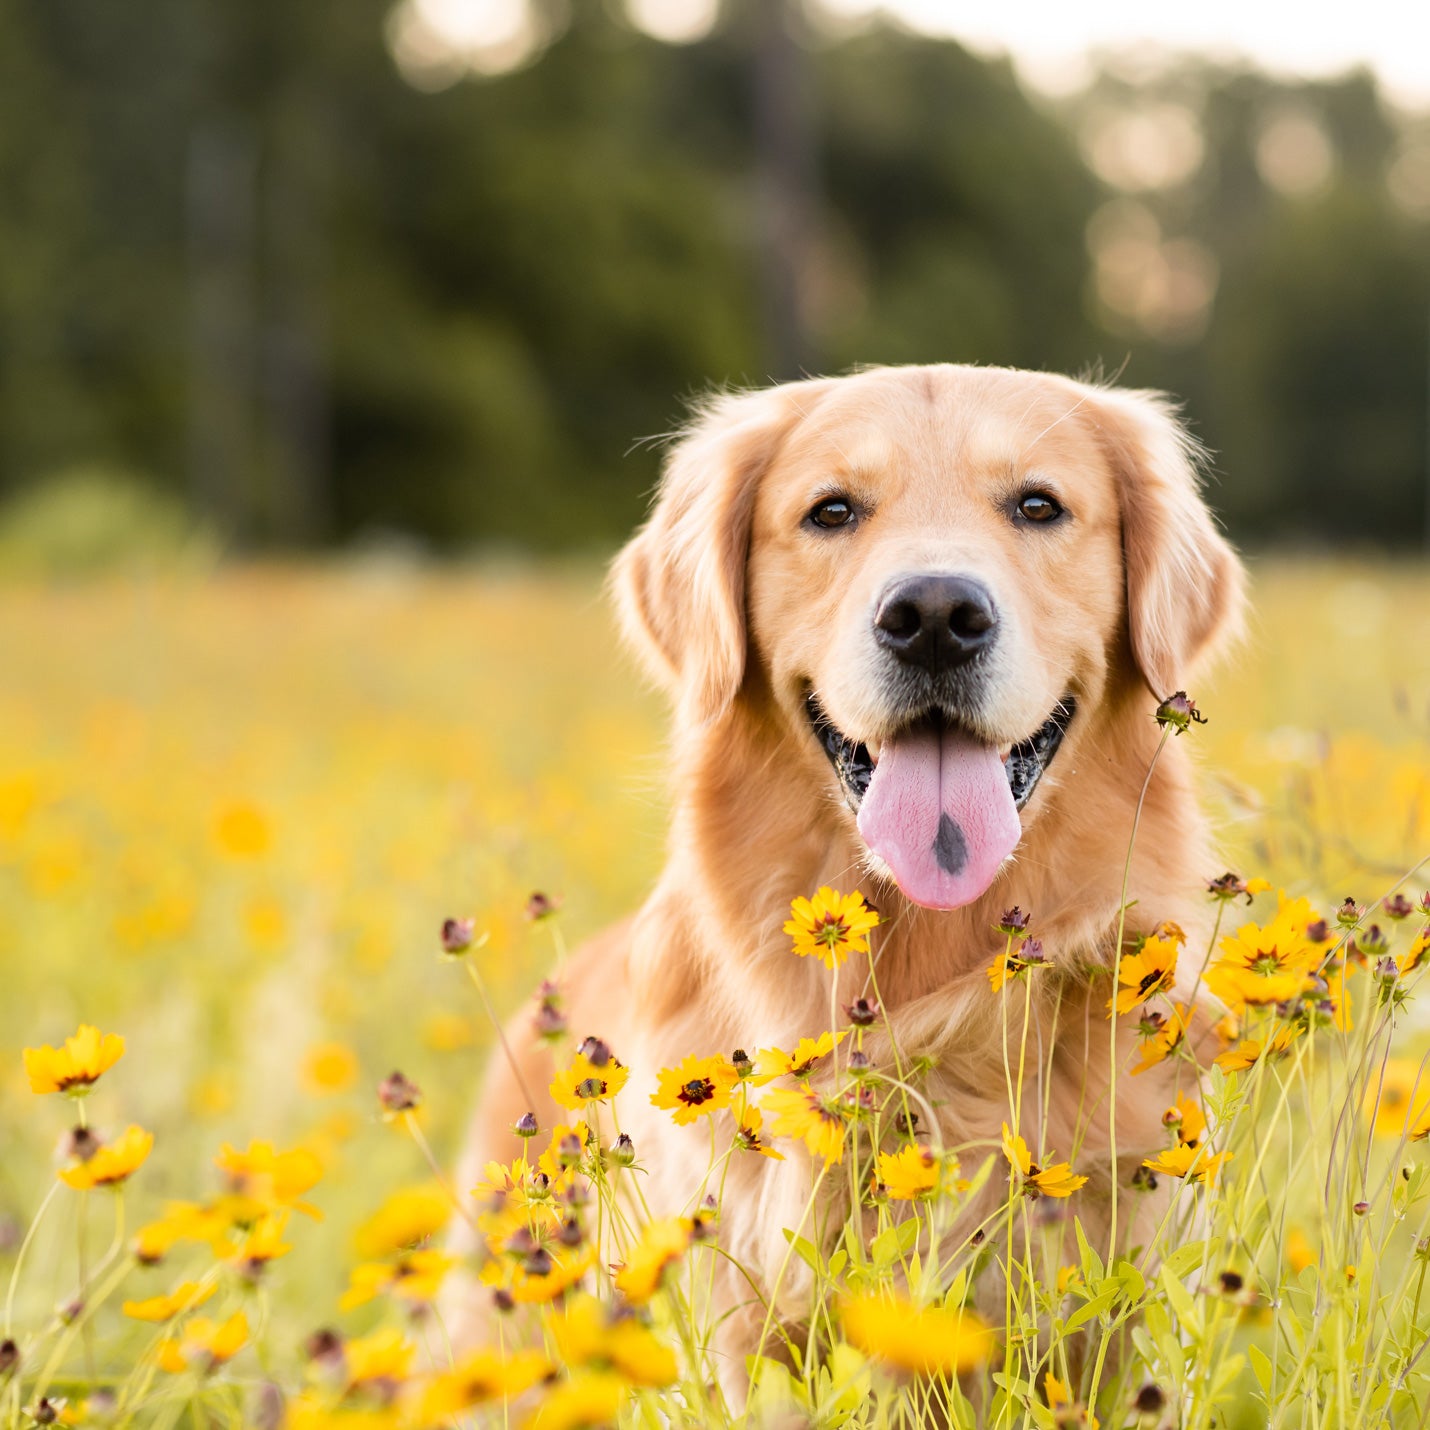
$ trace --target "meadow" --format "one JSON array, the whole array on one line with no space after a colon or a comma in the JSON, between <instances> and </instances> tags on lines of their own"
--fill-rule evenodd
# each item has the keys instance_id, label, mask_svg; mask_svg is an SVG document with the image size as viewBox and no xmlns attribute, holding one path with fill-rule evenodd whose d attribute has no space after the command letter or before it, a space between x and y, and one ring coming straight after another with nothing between
<instances>
[{"instance_id":1,"label":"meadow","mask_svg":"<svg viewBox=\"0 0 1430 1430\"><path fill-rule=\"evenodd\" d=\"M467 953L502 1013L527 997L558 951L638 903L660 863L664 833L663 712L618 651L595 567L435 569L375 563L11 584L0 592L0 1276L8 1292L0 1360L0 1423L384 1425L605 1422L618 1404L631 1423L715 1423L720 1413L703 1388L699 1310L660 1282L666 1264L703 1254L691 1229L655 1270L638 1319L592 1333L605 1349L572 1349L578 1300L531 1356L456 1382L411 1258L428 1228L419 1215L405 1242L389 1225L431 1191L453 1154L492 1037L479 997L440 938L444 919L469 919L484 942ZM1322 1062L1306 1066L1309 1035L1278 1070L1217 1077L1206 1108L1215 1135L1251 1137L1220 1170L1246 1255L1231 1286L1208 1253L1147 1286L1091 1250L1055 1293L1033 1273L1009 1324L1047 1346L1049 1316L1134 1339L1123 1383L1046 1386L1062 1362L963 1334L947 1281L922 1299L952 1324L910 1322L909 1336L964 1335L941 1362L909 1366L857 1326L860 1286L811 1247L817 1281L849 1314L827 1370L771 1371L750 1413L762 1423L917 1424L936 1375L956 1417L965 1413L950 1365L999 1362L992 1416L1006 1424L1166 1423L1413 1424L1430 1399L1430 1306L1419 1295L1430 1253L1426 1145L1410 1139L1429 1102L1430 1011L1415 992L1423 911L1389 919L1380 901L1430 852L1430 571L1369 560L1254 562L1256 620L1244 651L1195 696L1209 723L1190 732L1230 869L1302 899L1332 922L1318 976L1362 979L1357 1022L1328 1013ZM34 1093L22 1050L59 1045L83 1023L124 1037L124 1053L77 1108L110 1137L132 1124L153 1133L153 1149L118 1194L57 1184L55 1171L94 1165L63 1099ZM174 1225L169 1207L246 1196L255 1204L188 1251L135 1261L135 1230ZM1342 1156L1305 1144L1336 1076ZM1282 1158L1303 1171L1271 1207L1245 1168ZM949 1162L908 1198L936 1233ZM368 1273L375 1295L358 1295L352 1267L387 1257L409 1285ZM147 1319L120 1308L171 1293L182 1276L199 1289ZM1173 1227L1188 1242L1226 1232L1216 1209ZM396 1069L423 1091L412 1109L377 1088ZM1273 922L1274 891L1225 921ZM1296 1332L1343 1338L1324 1366ZM1006 1165L964 1155L964 1177L1005 1176ZM907 1276L911 1244L895 1230L886 1260ZM1363 908L1349 936L1333 920L1346 897ZM1137 1409L1138 1387L1157 1382L1163 1403ZM1423 866L1402 887L1412 902L1430 885ZM213 1341L241 1313L242 1344ZM556 902L554 914L529 917L534 893Z\"/></svg>"}]
</instances>

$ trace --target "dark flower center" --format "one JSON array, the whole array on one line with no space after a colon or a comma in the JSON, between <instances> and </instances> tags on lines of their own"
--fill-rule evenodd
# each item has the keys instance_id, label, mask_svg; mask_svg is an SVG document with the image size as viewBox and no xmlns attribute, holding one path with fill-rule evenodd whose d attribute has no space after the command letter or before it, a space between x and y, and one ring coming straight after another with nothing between
<instances>
[{"instance_id":1,"label":"dark flower center","mask_svg":"<svg viewBox=\"0 0 1430 1430\"><path fill-rule=\"evenodd\" d=\"M693 1080L684 1084L678 1095L678 1099L688 1105L697 1106L711 1099L715 1094L714 1084L711 1080L702 1078Z\"/></svg>"}]
</instances>

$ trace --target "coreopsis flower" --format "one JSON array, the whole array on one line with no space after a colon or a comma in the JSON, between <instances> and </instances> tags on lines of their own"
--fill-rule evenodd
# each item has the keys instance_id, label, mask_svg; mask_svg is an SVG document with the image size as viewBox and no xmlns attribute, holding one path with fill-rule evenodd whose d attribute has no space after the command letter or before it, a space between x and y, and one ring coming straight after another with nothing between
<instances>
[{"instance_id":1,"label":"coreopsis flower","mask_svg":"<svg viewBox=\"0 0 1430 1430\"><path fill-rule=\"evenodd\" d=\"M170 1293L139 1300L125 1300L120 1308L124 1315L137 1320L156 1323L170 1320L205 1303L217 1292L217 1285L212 1282L206 1285L187 1280L176 1286Z\"/></svg>"},{"instance_id":2,"label":"coreopsis flower","mask_svg":"<svg viewBox=\"0 0 1430 1430\"><path fill-rule=\"evenodd\" d=\"M1265 1057L1283 1057L1289 1054L1291 1046L1302 1033L1301 1024L1291 1024L1279 1028L1269 1041L1258 1039L1245 1039L1232 1048L1221 1054L1214 1060L1216 1065L1228 1073L1248 1070Z\"/></svg>"},{"instance_id":3,"label":"coreopsis flower","mask_svg":"<svg viewBox=\"0 0 1430 1430\"><path fill-rule=\"evenodd\" d=\"M811 1154L822 1158L827 1165L842 1162L845 1137L845 1122L837 1104L828 1103L807 1085L794 1089L776 1089L765 1093L761 1104L763 1111L771 1116L771 1135L792 1137L803 1141Z\"/></svg>"},{"instance_id":4,"label":"coreopsis flower","mask_svg":"<svg viewBox=\"0 0 1430 1430\"><path fill-rule=\"evenodd\" d=\"M1255 895L1269 890L1272 886L1269 881L1262 878L1243 879L1232 872L1228 872L1207 882L1207 891L1215 899L1227 902L1244 896L1249 905L1252 901Z\"/></svg>"},{"instance_id":5,"label":"coreopsis flower","mask_svg":"<svg viewBox=\"0 0 1430 1430\"><path fill-rule=\"evenodd\" d=\"M430 1305L436 1298L447 1275L459 1260L454 1255L434 1249L413 1250L390 1262L361 1263L351 1269L348 1288L339 1300L339 1310L348 1311L386 1293L412 1305Z\"/></svg>"},{"instance_id":6,"label":"coreopsis flower","mask_svg":"<svg viewBox=\"0 0 1430 1430\"><path fill-rule=\"evenodd\" d=\"M256 1221L265 1212L294 1208L319 1221L322 1213L300 1198L322 1178L322 1164L313 1152L301 1147L279 1153L271 1142L254 1140L242 1151L225 1142L213 1162L224 1173L227 1184L225 1206L234 1221L244 1223Z\"/></svg>"},{"instance_id":7,"label":"coreopsis flower","mask_svg":"<svg viewBox=\"0 0 1430 1430\"><path fill-rule=\"evenodd\" d=\"M877 1159L875 1175L879 1189L893 1201L909 1201L926 1199L941 1191L965 1191L969 1184L960 1178L957 1159L937 1155L930 1148L912 1143L893 1153L880 1153Z\"/></svg>"},{"instance_id":8,"label":"coreopsis flower","mask_svg":"<svg viewBox=\"0 0 1430 1430\"><path fill-rule=\"evenodd\" d=\"M1108 1000L1109 1011L1115 1006L1118 1015L1128 1014L1137 1006L1157 994L1170 992L1175 977L1180 940L1155 933L1145 938L1136 952L1122 956L1117 969L1119 988L1114 999Z\"/></svg>"},{"instance_id":9,"label":"coreopsis flower","mask_svg":"<svg viewBox=\"0 0 1430 1430\"><path fill-rule=\"evenodd\" d=\"M658 1075L658 1089L650 1098L651 1104L660 1109L671 1111L676 1124L688 1125L701 1116L729 1106L733 1089L738 1079L736 1069L728 1059L718 1055L702 1058L690 1054L676 1067L661 1070Z\"/></svg>"},{"instance_id":10,"label":"coreopsis flower","mask_svg":"<svg viewBox=\"0 0 1430 1430\"><path fill-rule=\"evenodd\" d=\"M355 1250L365 1259L375 1260L421 1246L444 1229L454 1212L451 1198L440 1185L430 1183L400 1189L390 1194L374 1214L359 1226L354 1237Z\"/></svg>"},{"instance_id":11,"label":"coreopsis flower","mask_svg":"<svg viewBox=\"0 0 1430 1430\"><path fill-rule=\"evenodd\" d=\"M1160 703L1155 713L1156 722L1165 729L1170 729L1175 736L1187 731L1193 723L1206 724L1206 718L1197 708L1185 691L1177 691Z\"/></svg>"},{"instance_id":12,"label":"coreopsis flower","mask_svg":"<svg viewBox=\"0 0 1430 1430\"><path fill-rule=\"evenodd\" d=\"M590 1371L553 1384L526 1423L527 1430L583 1430L587 1427L614 1425L631 1394L630 1386L622 1376L608 1372Z\"/></svg>"},{"instance_id":13,"label":"coreopsis flower","mask_svg":"<svg viewBox=\"0 0 1430 1430\"><path fill-rule=\"evenodd\" d=\"M751 1151L775 1160L784 1160L784 1155L769 1145L763 1133L763 1118L760 1108L756 1106L747 1106L741 1113L735 1138L735 1144L740 1150Z\"/></svg>"},{"instance_id":14,"label":"coreopsis flower","mask_svg":"<svg viewBox=\"0 0 1430 1430\"><path fill-rule=\"evenodd\" d=\"M1026 1143L1021 1136L1015 1136L1004 1122L1002 1129L1002 1145L1005 1157L1018 1176L1022 1190L1028 1197L1048 1196L1058 1198L1066 1197L1086 1183L1089 1178L1073 1173L1069 1163L1055 1163L1043 1168L1033 1161Z\"/></svg>"},{"instance_id":15,"label":"coreopsis flower","mask_svg":"<svg viewBox=\"0 0 1430 1430\"><path fill-rule=\"evenodd\" d=\"M579 1050L569 1066L557 1074L550 1086L551 1097L560 1105L576 1112L591 1102L607 1102L619 1093L629 1079L629 1070L596 1040L587 1040L597 1044L594 1058Z\"/></svg>"},{"instance_id":16,"label":"coreopsis flower","mask_svg":"<svg viewBox=\"0 0 1430 1430\"><path fill-rule=\"evenodd\" d=\"M843 964L851 953L867 953L869 949L868 935L880 921L878 913L867 905L858 890L846 895L826 886L820 888L812 899L801 897L795 899L791 906L792 917L783 926L783 931L793 939L793 951L800 956L816 956L830 971Z\"/></svg>"},{"instance_id":17,"label":"coreopsis flower","mask_svg":"<svg viewBox=\"0 0 1430 1430\"><path fill-rule=\"evenodd\" d=\"M1288 1236L1286 1246L1286 1256L1293 1273L1297 1274L1318 1260L1318 1254L1304 1232L1300 1227L1292 1227Z\"/></svg>"},{"instance_id":18,"label":"coreopsis flower","mask_svg":"<svg viewBox=\"0 0 1430 1430\"><path fill-rule=\"evenodd\" d=\"M1424 1076L1419 1060L1405 1058L1391 1058L1386 1061L1379 1077L1372 1073L1365 1090L1362 1109L1363 1115L1372 1120L1372 1132L1377 1137L1398 1139L1408 1131L1413 1138L1420 1121L1430 1117L1430 1077Z\"/></svg>"},{"instance_id":19,"label":"coreopsis flower","mask_svg":"<svg viewBox=\"0 0 1430 1430\"><path fill-rule=\"evenodd\" d=\"M1365 907L1357 904L1353 897L1348 896L1337 909L1335 917L1338 924L1346 928L1354 928L1365 914Z\"/></svg>"},{"instance_id":20,"label":"coreopsis flower","mask_svg":"<svg viewBox=\"0 0 1430 1430\"><path fill-rule=\"evenodd\" d=\"M75 1098L85 1095L99 1078L124 1055L126 1041L118 1034L102 1034L92 1024L82 1026L58 1048L47 1045L23 1050L24 1066L32 1091L37 1094L63 1092Z\"/></svg>"},{"instance_id":21,"label":"coreopsis flower","mask_svg":"<svg viewBox=\"0 0 1430 1430\"><path fill-rule=\"evenodd\" d=\"M547 1324L555 1342L561 1363L569 1367L610 1369L624 1376L630 1383L656 1389L672 1384L678 1377L676 1354L649 1329L628 1314L612 1316L594 1297L584 1295L569 1299L562 1314L552 1317Z\"/></svg>"},{"instance_id":22,"label":"coreopsis flower","mask_svg":"<svg viewBox=\"0 0 1430 1430\"><path fill-rule=\"evenodd\" d=\"M229 1258L238 1269L252 1279L257 1277L269 1262L280 1258L292 1250L292 1245L283 1240L288 1219L287 1213L270 1213L260 1217L248 1230Z\"/></svg>"},{"instance_id":23,"label":"coreopsis flower","mask_svg":"<svg viewBox=\"0 0 1430 1430\"><path fill-rule=\"evenodd\" d=\"M538 1248L515 1268L509 1293L516 1304L540 1304L554 1302L579 1283L594 1264L596 1253L595 1245L574 1248L557 1245Z\"/></svg>"},{"instance_id":24,"label":"coreopsis flower","mask_svg":"<svg viewBox=\"0 0 1430 1430\"><path fill-rule=\"evenodd\" d=\"M1074 1427L1085 1427L1089 1430L1098 1430L1099 1421L1072 1393L1069 1387L1050 1372L1045 1375L1044 1391L1048 1406L1058 1430L1070 1430Z\"/></svg>"},{"instance_id":25,"label":"coreopsis flower","mask_svg":"<svg viewBox=\"0 0 1430 1430\"><path fill-rule=\"evenodd\" d=\"M1074 1285L1082 1284L1083 1277L1080 1266L1075 1265L1064 1265L1057 1271L1055 1286L1057 1297L1065 1296Z\"/></svg>"},{"instance_id":26,"label":"coreopsis flower","mask_svg":"<svg viewBox=\"0 0 1430 1430\"><path fill-rule=\"evenodd\" d=\"M1007 982L1033 969L1046 966L1048 961L1044 955L1041 940L1029 937L1022 940L1016 948L1006 947L996 955L986 971L993 992L998 993Z\"/></svg>"},{"instance_id":27,"label":"coreopsis flower","mask_svg":"<svg viewBox=\"0 0 1430 1430\"><path fill-rule=\"evenodd\" d=\"M204 1375L209 1374L234 1357L248 1341L249 1325L245 1314L241 1311L221 1323L203 1317L196 1317L186 1323L179 1337L164 1340L157 1349L158 1364L168 1372L177 1374L192 1370Z\"/></svg>"},{"instance_id":28,"label":"coreopsis flower","mask_svg":"<svg viewBox=\"0 0 1430 1430\"><path fill-rule=\"evenodd\" d=\"M103 1186L118 1187L143 1165L152 1150L154 1135L134 1124L111 1142L102 1144L84 1160L71 1167L61 1169L57 1175L67 1185L78 1190L88 1190Z\"/></svg>"},{"instance_id":29,"label":"coreopsis flower","mask_svg":"<svg viewBox=\"0 0 1430 1430\"><path fill-rule=\"evenodd\" d=\"M776 1047L757 1051L750 1080L757 1086L763 1086L783 1075L791 1075L801 1080L807 1078L818 1063L832 1052L848 1035L848 1029L837 1033L826 1031L816 1039L801 1038L793 1054Z\"/></svg>"},{"instance_id":30,"label":"coreopsis flower","mask_svg":"<svg viewBox=\"0 0 1430 1430\"><path fill-rule=\"evenodd\" d=\"M1204 977L1208 988L1230 1009L1237 1010L1247 1006L1262 1006L1294 1000L1302 993L1321 953L1317 942L1310 938L1307 931L1319 921L1306 899L1290 900L1280 895L1276 915L1264 926L1248 923L1235 934L1221 939L1220 955Z\"/></svg>"},{"instance_id":31,"label":"coreopsis flower","mask_svg":"<svg viewBox=\"0 0 1430 1430\"><path fill-rule=\"evenodd\" d=\"M1164 1126L1175 1129L1178 1143L1195 1148L1200 1144L1206 1133L1207 1125L1204 1113L1198 1104L1189 1098L1177 1095L1174 1106L1163 1115Z\"/></svg>"},{"instance_id":32,"label":"coreopsis flower","mask_svg":"<svg viewBox=\"0 0 1430 1430\"><path fill-rule=\"evenodd\" d=\"M988 1362L995 1348L992 1332L973 1312L959 1308L937 1307L920 1308L899 1294L869 1293L844 1299L838 1307L845 1338L860 1351L910 1375L954 1377Z\"/></svg>"},{"instance_id":33,"label":"coreopsis flower","mask_svg":"<svg viewBox=\"0 0 1430 1430\"><path fill-rule=\"evenodd\" d=\"M1030 923L1030 916L1022 911L1020 907L1016 905L1002 913L994 930L1011 938L1027 932Z\"/></svg>"},{"instance_id":34,"label":"coreopsis flower","mask_svg":"<svg viewBox=\"0 0 1430 1430\"><path fill-rule=\"evenodd\" d=\"M1420 966L1430 952L1430 925L1426 925L1414 939L1399 965L1401 975L1404 976Z\"/></svg>"},{"instance_id":35,"label":"coreopsis flower","mask_svg":"<svg viewBox=\"0 0 1430 1430\"><path fill-rule=\"evenodd\" d=\"M449 1424L474 1407L520 1395L553 1373L554 1368L543 1354L534 1350L502 1350L484 1348L467 1353L450 1368L432 1377L423 1388L419 1403L418 1421L423 1425Z\"/></svg>"},{"instance_id":36,"label":"coreopsis flower","mask_svg":"<svg viewBox=\"0 0 1430 1430\"><path fill-rule=\"evenodd\" d=\"M667 1268L684 1256L693 1238L693 1225L690 1219L675 1217L655 1219L645 1227L637 1244L627 1256L624 1265L615 1273L614 1282L617 1289L633 1304L645 1304L659 1288Z\"/></svg>"},{"instance_id":37,"label":"coreopsis flower","mask_svg":"<svg viewBox=\"0 0 1430 1430\"><path fill-rule=\"evenodd\" d=\"M406 1340L400 1329L384 1328L364 1337L355 1338L346 1342L344 1350L344 1362L349 1388L375 1387L381 1391L393 1390L402 1385L410 1375L418 1347Z\"/></svg>"},{"instance_id":38,"label":"coreopsis flower","mask_svg":"<svg viewBox=\"0 0 1430 1430\"><path fill-rule=\"evenodd\" d=\"M340 1092L352 1086L359 1076L359 1062L352 1049L342 1042L328 1041L311 1046L304 1055L301 1074L306 1087L315 1094L322 1095Z\"/></svg>"},{"instance_id":39,"label":"coreopsis flower","mask_svg":"<svg viewBox=\"0 0 1430 1430\"><path fill-rule=\"evenodd\" d=\"M179 1242L195 1242L209 1246L217 1256L225 1257L231 1253L233 1245L230 1236L232 1224L229 1218L216 1208L188 1202L169 1202L161 1218L140 1228L132 1241L132 1249L137 1260L146 1265L156 1264Z\"/></svg>"},{"instance_id":40,"label":"coreopsis flower","mask_svg":"<svg viewBox=\"0 0 1430 1430\"><path fill-rule=\"evenodd\" d=\"M1140 1055L1138 1064L1132 1068L1133 1075L1139 1075L1167 1059L1184 1042L1189 1026L1186 1005L1175 1004L1170 1014L1163 1014L1154 1010L1144 1010L1137 1025Z\"/></svg>"},{"instance_id":41,"label":"coreopsis flower","mask_svg":"<svg viewBox=\"0 0 1430 1430\"><path fill-rule=\"evenodd\" d=\"M1179 1142L1177 1145L1160 1153L1154 1158L1144 1160L1142 1165L1155 1173L1192 1180L1209 1186L1213 1185L1222 1166L1234 1155L1226 1151L1212 1155L1206 1147Z\"/></svg>"}]
</instances>

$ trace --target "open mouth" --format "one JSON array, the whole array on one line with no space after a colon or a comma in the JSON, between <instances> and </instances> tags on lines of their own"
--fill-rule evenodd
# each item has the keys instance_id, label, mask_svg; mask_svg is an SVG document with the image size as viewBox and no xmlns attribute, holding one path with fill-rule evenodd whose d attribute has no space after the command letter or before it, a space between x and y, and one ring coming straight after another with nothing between
<instances>
[{"instance_id":1,"label":"open mouth","mask_svg":"<svg viewBox=\"0 0 1430 1430\"><path fill-rule=\"evenodd\" d=\"M884 862L905 894L916 903L943 910L959 907L982 895L1021 837L1020 813L1060 747L1077 707L1066 697L1032 736L1002 751L934 714L923 715L874 748L846 736L833 725L812 693L806 707L812 728L832 764L867 847Z\"/></svg>"}]
</instances>

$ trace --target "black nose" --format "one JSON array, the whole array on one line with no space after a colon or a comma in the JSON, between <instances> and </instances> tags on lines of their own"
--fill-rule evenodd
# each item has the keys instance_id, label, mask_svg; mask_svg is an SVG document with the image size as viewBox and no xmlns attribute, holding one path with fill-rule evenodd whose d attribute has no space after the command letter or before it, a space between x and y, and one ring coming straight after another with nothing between
<instances>
[{"instance_id":1,"label":"black nose","mask_svg":"<svg viewBox=\"0 0 1430 1430\"><path fill-rule=\"evenodd\" d=\"M996 640L998 617L990 592L979 582L967 577L933 574L921 574L896 580L887 587L879 601L874 618L875 639L901 661L935 673L965 663Z\"/></svg>"}]
</instances>

